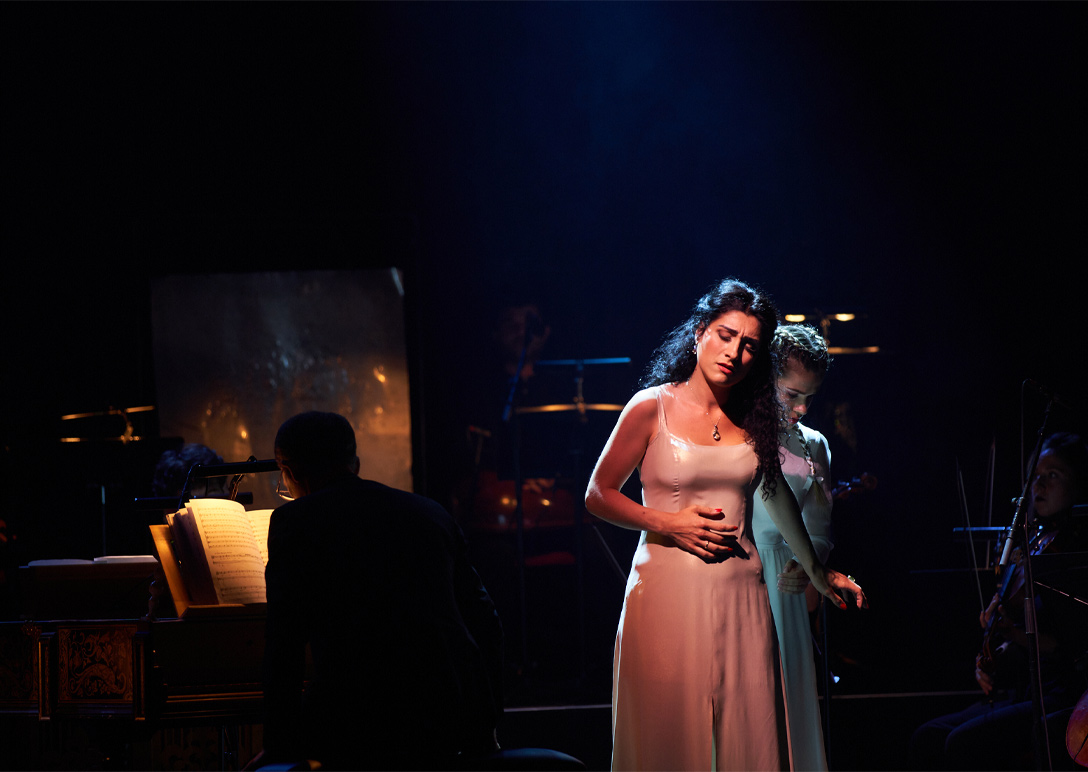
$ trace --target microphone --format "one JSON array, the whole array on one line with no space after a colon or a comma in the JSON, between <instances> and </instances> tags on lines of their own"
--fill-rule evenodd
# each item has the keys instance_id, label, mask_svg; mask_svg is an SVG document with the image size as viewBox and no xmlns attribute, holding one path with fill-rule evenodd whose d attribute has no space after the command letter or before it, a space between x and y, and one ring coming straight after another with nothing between
<instances>
[{"instance_id":1,"label":"microphone","mask_svg":"<svg viewBox=\"0 0 1088 772\"><path fill-rule=\"evenodd\" d=\"M1026 383L1045 399L1071 412L1076 412L1076 409L1068 402L1055 392L1046 386L1032 379L1027 379Z\"/></svg>"}]
</instances>

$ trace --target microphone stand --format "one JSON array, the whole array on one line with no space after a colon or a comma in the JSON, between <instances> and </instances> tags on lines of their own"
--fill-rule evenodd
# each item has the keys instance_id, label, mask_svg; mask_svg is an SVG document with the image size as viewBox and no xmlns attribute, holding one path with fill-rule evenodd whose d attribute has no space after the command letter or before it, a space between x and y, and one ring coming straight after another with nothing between
<instances>
[{"instance_id":1,"label":"microphone stand","mask_svg":"<svg viewBox=\"0 0 1088 772\"><path fill-rule=\"evenodd\" d=\"M537 366L572 366L576 368L574 405L579 415L579 426L584 428L588 420L587 411L593 407L586 404L584 396L584 373L585 365L629 364L631 360L627 357L551 360L537 362ZM622 587L626 586L628 576L597 526L590 518L588 524L600 548ZM584 491L588 485L592 465L586 463L584 432L578 431L576 446L571 453L576 457L575 469L579 490ZM582 529L584 504L575 507L576 531L580 534Z\"/></svg>"},{"instance_id":2,"label":"microphone stand","mask_svg":"<svg viewBox=\"0 0 1088 772\"><path fill-rule=\"evenodd\" d=\"M584 492L588 486L590 471L585 454L587 424L589 419L584 394L585 364L591 364L630 361L625 358L589 360L575 359L575 392L574 403L578 413L576 436L571 452L574 459L574 475L579 491ZM587 676L586 637L586 609L584 587L584 566L585 556L583 531L586 525L583 517L584 497L574 508L574 534L576 573L576 588L578 607L579 653L579 681L584 682ZM626 585L627 578L603 536L593 522L589 524L603 553L622 584Z\"/></svg>"},{"instance_id":3,"label":"microphone stand","mask_svg":"<svg viewBox=\"0 0 1088 772\"><path fill-rule=\"evenodd\" d=\"M1041 667L1038 645L1038 634L1035 603L1036 595L1032 571L1031 542L1026 519L1027 502L1030 493L1050 412L1054 399L1048 402L1038 434L1036 444L1029 462L1029 469L1008 534L1000 563L1005 572L1011 570L1008 565L1015 538L1019 535L1023 548L1024 592L1024 628L1028 646L1028 658L1034 722L1033 740L1037 769L1053 770L1050 752L1049 737L1043 700Z\"/></svg>"},{"instance_id":4,"label":"microphone stand","mask_svg":"<svg viewBox=\"0 0 1088 772\"><path fill-rule=\"evenodd\" d=\"M590 411L602 409L599 404L587 404L584 394L586 365L625 364L630 362L629 357L609 358L550 360L537 361L535 365L543 367L557 366L574 368L575 392L571 408L578 414L568 449L572 461L571 472L578 491L585 491L589 480L589 467L586 462L586 437ZM578 683L583 684L587 679L585 576L585 540L584 531L587 524L584 517L584 502L578 502L573 509L573 544L575 568L575 590L577 606L578 652ZM622 586L626 584L627 576L601 533L593 523L589 521L588 525Z\"/></svg>"}]
</instances>

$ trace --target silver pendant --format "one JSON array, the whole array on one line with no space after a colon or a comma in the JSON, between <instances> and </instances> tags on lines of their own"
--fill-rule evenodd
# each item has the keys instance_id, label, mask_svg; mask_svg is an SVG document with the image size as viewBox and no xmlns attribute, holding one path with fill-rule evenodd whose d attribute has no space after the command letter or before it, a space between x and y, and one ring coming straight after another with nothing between
<instances>
[{"instance_id":1,"label":"silver pendant","mask_svg":"<svg viewBox=\"0 0 1088 772\"><path fill-rule=\"evenodd\" d=\"M715 424L712 436L715 441L720 441L721 437L721 436L718 431L717 424Z\"/></svg>"}]
</instances>

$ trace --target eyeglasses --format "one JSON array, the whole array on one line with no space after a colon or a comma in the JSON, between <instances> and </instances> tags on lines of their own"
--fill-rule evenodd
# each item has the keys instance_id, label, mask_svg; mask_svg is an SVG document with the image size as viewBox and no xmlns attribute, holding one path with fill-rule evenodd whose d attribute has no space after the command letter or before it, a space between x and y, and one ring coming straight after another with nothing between
<instances>
[{"instance_id":1,"label":"eyeglasses","mask_svg":"<svg viewBox=\"0 0 1088 772\"><path fill-rule=\"evenodd\" d=\"M275 493L281 498L287 501L293 501L295 498L290 492L286 485L281 471L278 477Z\"/></svg>"}]
</instances>

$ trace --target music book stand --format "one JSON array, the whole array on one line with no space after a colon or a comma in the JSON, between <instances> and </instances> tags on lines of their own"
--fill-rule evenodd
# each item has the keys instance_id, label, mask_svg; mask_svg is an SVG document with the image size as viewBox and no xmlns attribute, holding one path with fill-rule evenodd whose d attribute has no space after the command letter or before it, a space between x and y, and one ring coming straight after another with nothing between
<instances>
[{"instance_id":1,"label":"music book stand","mask_svg":"<svg viewBox=\"0 0 1088 772\"><path fill-rule=\"evenodd\" d=\"M236 615L240 611L255 608L251 605L237 604L216 604L212 605L194 604L185 584L167 525L150 525L155 549L170 591L178 618L198 618L232 614Z\"/></svg>"}]
</instances>

